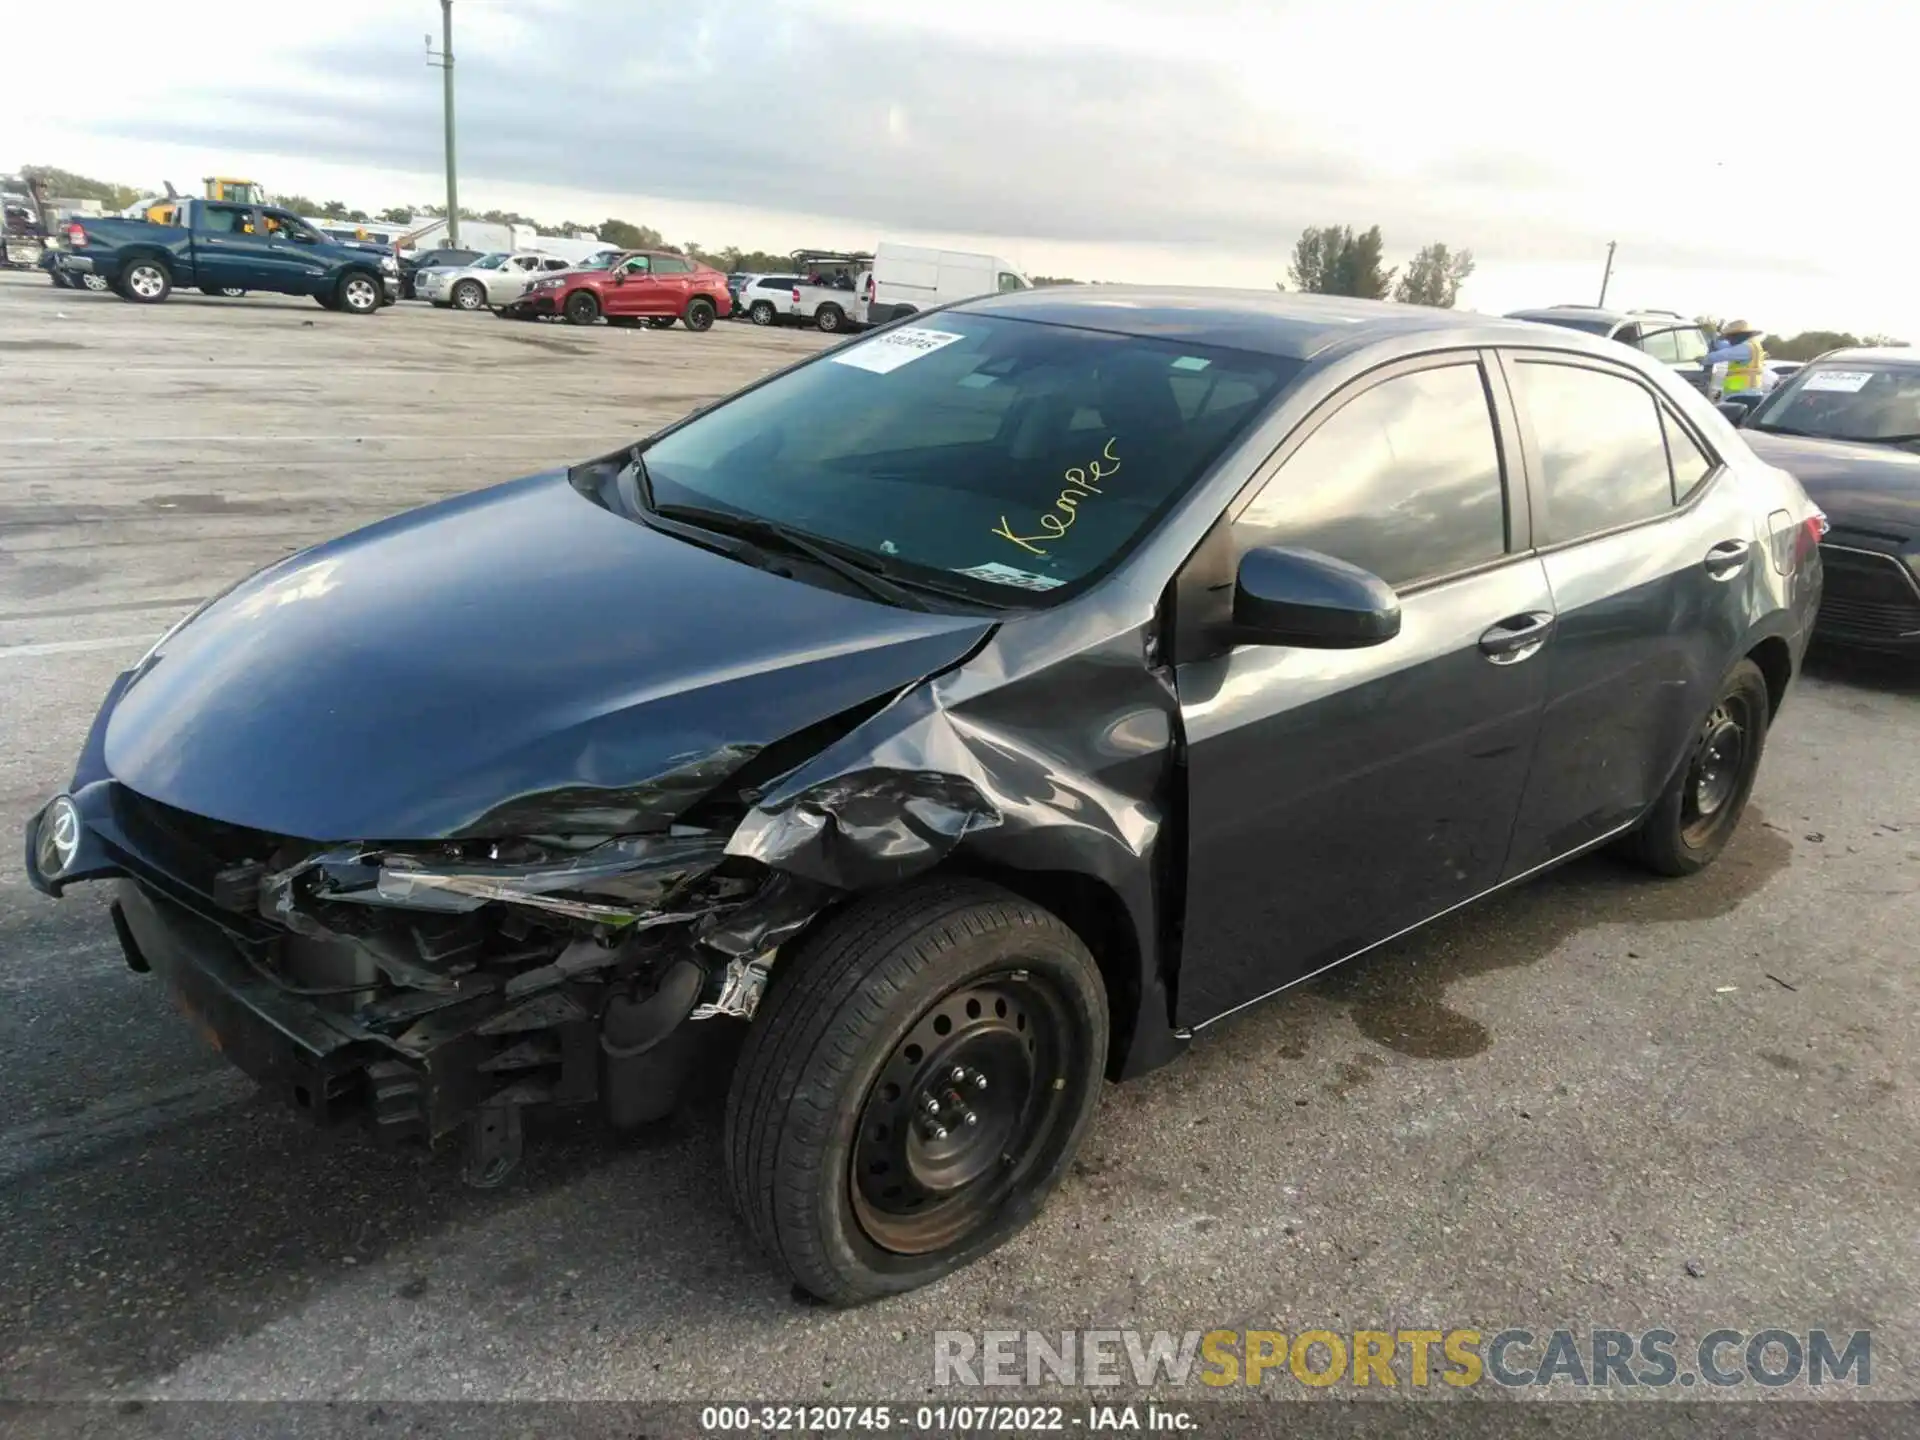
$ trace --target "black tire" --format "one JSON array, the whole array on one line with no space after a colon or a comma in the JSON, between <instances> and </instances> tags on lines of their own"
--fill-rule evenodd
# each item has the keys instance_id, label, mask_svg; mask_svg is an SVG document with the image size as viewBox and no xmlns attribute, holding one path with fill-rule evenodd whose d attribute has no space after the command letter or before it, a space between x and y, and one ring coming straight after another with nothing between
<instances>
[{"instance_id":1,"label":"black tire","mask_svg":"<svg viewBox=\"0 0 1920 1440\"><path fill-rule=\"evenodd\" d=\"M670 329L675 325L677 317L671 316L655 316L647 318L646 323L649 328L658 329Z\"/></svg>"},{"instance_id":2,"label":"black tire","mask_svg":"<svg viewBox=\"0 0 1920 1440\"><path fill-rule=\"evenodd\" d=\"M382 306L381 285L377 279L363 271L350 271L342 277L335 291L334 308L346 313L361 315L375 314Z\"/></svg>"},{"instance_id":3,"label":"black tire","mask_svg":"<svg viewBox=\"0 0 1920 1440\"><path fill-rule=\"evenodd\" d=\"M49 270L48 272L51 283L56 288L78 288L80 282L75 278L59 270Z\"/></svg>"},{"instance_id":4,"label":"black tire","mask_svg":"<svg viewBox=\"0 0 1920 1440\"><path fill-rule=\"evenodd\" d=\"M777 313L773 305L766 301L757 301L750 307L749 316L753 324L760 326L771 326L777 321Z\"/></svg>"},{"instance_id":5,"label":"black tire","mask_svg":"<svg viewBox=\"0 0 1920 1440\"><path fill-rule=\"evenodd\" d=\"M759 1244L802 1289L831 1304L851 1304L925 1285L999 1246L1033 1218L1071 1160L1097 1103L1107 1044L1108 1009L1097 966L1078 936L1051 914L995 886L967 880L936 880L860 901L780 961L746 1037L730 1089L725 1125L729 1183L736 1203ZM978 1057L945 1094L937 1116L917 1109L945 1079L954 1056ZM930 1166L950 1166L946 1186L923 1187ZM987 1114L937 1134L928 1128L976 1110Z\"/></svg>"},{"instance_id":6,"label":"black tire","mask_svg":"<svg viewBox=\"0 0 1920 1440\"><path fill-rule=\"evenodd\" d=\"M449 298L449 304L454 308L470 312L487 308L487 297L485 288L480 282L472 280L464 280L454 286Z\"/></svg>"},{"instance_id":7,"label":"black tire","mask_svg":"<svg viewBox=\"0 0 1920 1440\"><path fill-rule=\"evenodd\" d=\"M1771 702L1764 675L1750 659L1741 659L1726 676L1685 758L1629 845L1636 859L1658 874L1677 877L1699 873L1720 854L1736 830L1758 772L1770 720Z\"/></svg>"},{"instance_id":8,"label":"black tire","mask_svg":"<svg viewBox=\"0 0 1920 1440\"><path fill-rule=\"evenodd\" d=\"M689 331L704 332L712 327L717 313L716 308L712 301L704 297L696 296L688 304L681 318Z\"/></svg>"},{"instance_id":9,"label":"black tire","mask_svg":"<svg viewBox=\"0 0 1920 1440\"><path fill-rule=\"evenodd\" d=\"M138 258L124 266L116 292L132 303L154 304L163 302L170 296L172 289L171 275L164 263L153 258Z\"/></svg>"},{"instance_id":10,"label":"black tire","mask_svg":"<svg viewBox=\"0 0 1920 1440\"><path fill-rule=\"evenodd\" d=\"M332 310L337 308L335 292L330 291L313 297L318 305L325 309Z\"/></svg>"},{"instance_id":11,"label":"black tire","mask_svg":"<svg viewBox=\"0 0 1920 1440\"><path fill-rule=\"evenodd\" d=\"M568 322L575 325L587 326L595 324L601 318L601 305L592 291L583 289L568 296L564 304L563 311Z\"/></svg>"},{"instance_id":12,"label":"black tire","mask_svg":"<svg viewBox=\"0 0 1920 1440\"><path fill-rule=\"evenodd\" d=\"M825 333L837 333L845 328L846 319L844 311L837 305L830 302L821 305L816 313L815 322L818 329Z\"/></svg>"},{"instance_id":13,"label":"black tire","mask_svg":"<svg viewBox=\"0 0 1920 1440\"><path fill-rule=\"evenodd\" d=\"M239 287L223 287L203 285L199 287L201 293L214 298L238 298L244 296L247 292Z\"/></svg>"}]
</instances>

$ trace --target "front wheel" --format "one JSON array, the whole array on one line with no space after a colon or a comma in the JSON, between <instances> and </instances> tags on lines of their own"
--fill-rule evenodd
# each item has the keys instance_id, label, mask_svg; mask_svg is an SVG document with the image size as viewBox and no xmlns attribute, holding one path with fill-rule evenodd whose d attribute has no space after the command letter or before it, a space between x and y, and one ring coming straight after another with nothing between
<instances>
[{"instance_id":1,"label":"front wheel","mask_svg":"<svg viewBox=\"0 0 1920 1440\"><path fill-rule=\"evenodd\" d=\"M1736 829L1756 779L1770 719L1771 702L1764 675L1752 661L1744 658L1728 673L1683 762L1630 844L1635 854L1649 869L1666 876L1686 876L1704 869L1721 853Z\"/></svg>"},{"instance_id":2,"label":"front wheel","mask_svg":"<svg viewBox=\"0 0 1920 1440\"><path fill-rule=\"evenodd\" d=\"M459 309L471 312L486 308L486 290L478 281L461 281L454 288L451 295L451 303Z\"/></svg>"},{"instance_id":3,"label":"front wheel","mask_svg":"<svg viewBox=\"0 0 1920 1440\"><path fill-rule=\"evenodd\" d=\"M124 298L137 303L160 303L169 297L172 287L171 277L165 266L157 261L137 260L128 267L121 278L120 291Z\"/></svg>"},{"instance_id":4,"label":"front wheel","mask_svg":"<svg viewBox=\"0 0 1920 1440\"><path fill-rule=\"evenodd\" d=\"M337 308L351 314L371 314L381 308L382 300L379 284L369 276L359 273L351 273L343 279L338 288Z\"/></svg>"},{"instance_id":5,"label":"front wheel","mask_svg":"<svg viewBox=\"0 0 1920 1440\"><path fill-rule=\"evenodd\" d=\"M683 318L686 328L692 331L700 332L710 329L716 317L716 308L711 300L701 297L695 297L686 307Z\"/></svg>"},{"instance_id":6,"label":"front wheel","mask_svg":"<svg viewBox=\"0 0 1920 1440\"><path fill-rule=\"evenodd\" d=\"M601 306L596 297L590 290L580 290L567 297L562 311L569 323L581 326L591 326L601 318Z\"/></svg>"},{"instance_id":7,"label":"front wheel","mask_svg":"<svg viewBox=\"0 0 1920 1440\"><path fill-rule=\"evenodd\" d=\"M942 879L854 904L780 963L747 1036L732 1083L725 1125L729 1179L734 1199L759 1243L801 1288L830 1303L848 1304L919 1287L985 1254L1025 1227L1067 1167L1096 1106L1106 1054L1108 1013L1103 984L1092 956L1075 933L1050 913L990 884Z\"/></svg>"}]
</instances>

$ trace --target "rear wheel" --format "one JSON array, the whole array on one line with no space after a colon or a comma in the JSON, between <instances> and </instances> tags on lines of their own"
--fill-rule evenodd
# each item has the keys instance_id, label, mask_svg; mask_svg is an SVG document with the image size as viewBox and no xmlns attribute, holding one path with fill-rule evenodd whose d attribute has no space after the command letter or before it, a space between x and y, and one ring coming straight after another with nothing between
<instances>
[{"instance_id":1,"label":"rear wheel","mask_svg":"<svg viewBox=\"0 0 1920 1440\"><path fill-rule=\"evenodd\" d=\"M120 288L123 297L135 303L160 303L169 297L172 287L171 277L164 264L154 260L142 259L132 262L123 273Z\"/></svg>"},{"instance_id":2,"label":"rear wheel","mask_svg":"<svg viewBox=\"0 0 1920 1440\"><path fill-rule=\"evenodd\" d=\"M585 326L595 324L601 316L601 307L595 295L590 290L580 290L567 297L564 306L565 317L572 324Z\"/></svg>"},{"instance_id":3,"label":"rear wheel","mask_svg":"<svg viewBox=\"0 0 1920 1440\"><path fill-rule=\"evenodd\" d=\"M670 329L676 322L676 316L654 316L647 319L648 328L661 329Z\"/></svg>"},{"instance_id":4,"label":"rear wheel","mask_svg":"<svg viewBox=\"0 0 1920 1440\"><path fill-rule=\"evenodd\" d=\"M379 283L365 273L353 272L343 278L337 289L336 308L352 314L372 314L380 308L382 303Z\"/></svg>"},{"instance_id":5,"label":"rear wheel","mask_svg":"<svg viewBox=\"0 0 1920 1440\"><path fill-rule=\"evenodd\" d=\"M1638 858L1657 874L1685 876L1703 870L1721 853L1737 828L1757 775L1769 724L1771 701L1763 674L1751 660L1743 659L1727 675L1681 766L1630 843Z\"/></svg>"},{"instance_id":6,"label":"rear wheel","mask_svg":"<svg viewBox=\"0 0 1920 1440\"><path fill-rule=\"evenodd\" d=\"M106 280L100 275L89 272L80 276L77 283L79 287L88 291L99 293L108 292L111 288Z\"/></svg>"},{"instance_id":7,"label":"rear wheel","mask_svg":"<svg viewBox=\"0 0 1920 1440\"><path fill-rule=\"evenodd\" d=\"M844 328L845 316L840 307L831 303L822 304L816 315L816 325L821 332L834 333Z\"/></svg>"},{"instance_id":8,"label":"rear wheel","mask_svg":"<svg viewBox=\"0 0 1920 1440\"><path fill-rule=\"evenodd\" d=\"M217 298L237 298L245 295L247 291L238 287L224 287L204 285L198 288L205 295Z\"/></svg>"},{"instance_id":9,"label":"rear wheel","mask_svg":"<svg viewBox=\"0 0 1920 1440\"><path fill-rule=\"evenodd\" d=\"M687 329L698 332L710 329L716 316L716 308L711 300L701 297L696 297L687 305L682 318Z\"/></svg>"},{"instance_id":10,"label":"rear wheel","mask_svg":"<svg viewBox=\"0 0 1920 1440\"><path fill-rule=\"evenodd\" d=\"M456 285L451 293L451 302L455 307L470 312L486 308L486 292L484 286L474 280L465 280Z\"/></svg>"},{"instance_id":11,"label":"rear wheel","mask_svg":"<svg viewBox=\"0 0 1920 1440\"><path fill-rule=\"evenodd\" d=\"M776 321L776 312L774 307L770 302L758 301L751 306L749 314L753 324L760 326L771 326Z\"/></svg>"},{"instance_id":12,"label":"rear wheel","mask_svg":"<svg viewBox=\"0 0 1920 1440\"><path fill-rule=\"evenodd\" d=\"M1070 1162L1098 1100L1109 1016L1100 975L1083 942L1057 917L996 887L970 881L936 881L857 903L780 963L748 1033L729 1094L726 1133L730 1188L756 1239L803 1289L834 1304L852 1303L924 1285L995 1248L1026 1225Z\"/></svg>"}]
</instances>

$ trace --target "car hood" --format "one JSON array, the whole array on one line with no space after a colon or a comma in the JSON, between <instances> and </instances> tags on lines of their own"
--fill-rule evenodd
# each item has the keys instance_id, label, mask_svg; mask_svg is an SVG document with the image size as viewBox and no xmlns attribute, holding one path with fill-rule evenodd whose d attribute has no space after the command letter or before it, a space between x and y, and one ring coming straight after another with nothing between
<instances>
[{"instance_id":1,"label":"car hood","mask_svg":"<svg viewBox=\"0 0 1920 1440\"><path fill-rule=\"evenodd\" d=\"M993 626L982 617L906 611L755 569L612 513L551 472L412 511L278 562L217 599L160 644L114 705L103 736L107 772L143 796L197 815L304 840L399 840L552 830L579 813L678 812L764 747L920 680L961 660ZM631 823L611 819L574 826L592 832Z\"/></svg>"},{"instance_id":2,"label":"car hood","mask_svg":"<svg viewBox=\"0 0 1920 1440\"><path fill-rule=\"evenodd\" d=\"M1872 530L1905 539L1920 533L1920 455L1890 447L1773 434L1744 429L1740 432L1760 458L1792 473L1835 526Z\"/></svg>"}]
</instances>

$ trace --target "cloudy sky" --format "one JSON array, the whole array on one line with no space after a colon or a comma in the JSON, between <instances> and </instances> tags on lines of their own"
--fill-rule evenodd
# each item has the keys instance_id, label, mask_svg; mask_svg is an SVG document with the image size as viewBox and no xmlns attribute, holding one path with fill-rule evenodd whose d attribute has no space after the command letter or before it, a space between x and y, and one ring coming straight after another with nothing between
<instances>
[{"instance_id":1,"label":"cloudy sky","mask_svg":"<svg viewBox=\"0 0 1920 1440\"><path fill-rule=\"evenodd\" d=\"M1434 239L1472 249L1480 264L1462 303L1486 310L1596 298L1608 240L1619 242L1610 302L1743 317L1778 334L1817 325L1920 337L1920 290L1898 244L1916 233L1910 82L1915 25L1885 0L1562 3L1141 0L455 0L462 204L594 220L613 214L660 228L671 240L780 250L920 239L996 251L1034 274L1271 286L1304 225L1380 224L1395 263ZM48 63L9 67L0 169L40 162L135 185L194 187L205 173L252 175L273 189L375 209L443 198L439 72L425 66L423 35L440 27L436 0L334 0L298 7L239 0L177 0L163 29L115 23Z\"/></svg>"}]
</instances>

